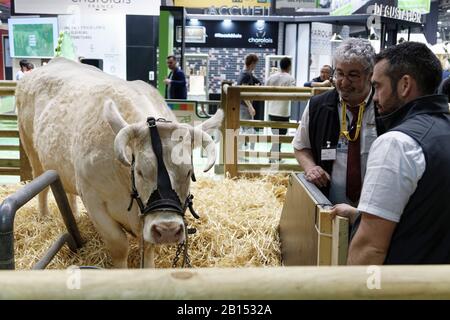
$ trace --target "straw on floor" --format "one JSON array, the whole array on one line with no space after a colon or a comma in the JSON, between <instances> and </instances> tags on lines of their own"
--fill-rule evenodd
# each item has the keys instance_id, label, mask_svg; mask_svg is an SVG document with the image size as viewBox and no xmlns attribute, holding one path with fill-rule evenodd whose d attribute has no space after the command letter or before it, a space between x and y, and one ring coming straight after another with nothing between
<instances>
[{"instance_id":1,"label":"straw on floor","mask_svg":"<svg viewBox=\"0 0 450 320\"><path fill-rule=\"evenodd\" d=\"M281 265L280 254L280 243L277 229L285 194L288 178L280 175L269 175L259 179L227 179L216 180L209 178L199 178L197 182L192 184L192 192L194 196L194 206L202 219L196 220L188 214L189 225L197 229L197 233L189 237L189 253L193 267L238 267L261 266L277 266ZM49 204L51 213L47 216L41 216L38 210L36 198L18 211L15 222L15 247L16 269L30 269L65 229L54 199L50 196ZM81 213L77 220L81 234L86 243L77 253L73 253L65 246L47 268L52 269L62 269L72 265L111 268L111 261L102 240L96 231L80 200L79 207ZM171 267L172 261L175 254L175 245L156 247L156 267L163 268ZM136 268L139 264L138 241L129 235L130 248L129 267ZM0 187L0 201L22 186L18 185Z\"/></svg>"}]
</instances>

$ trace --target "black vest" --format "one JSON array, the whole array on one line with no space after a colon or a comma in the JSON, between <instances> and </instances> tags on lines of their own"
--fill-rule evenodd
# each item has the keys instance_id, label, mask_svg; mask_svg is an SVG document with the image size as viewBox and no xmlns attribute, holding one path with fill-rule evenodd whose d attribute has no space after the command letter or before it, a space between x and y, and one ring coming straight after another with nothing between
<instances>
[{"instance_id":1,"label":"black vest","mask_svg":"<svg viewBox=\"0 0 450 320\"><path fill-rule=\"evenodd\" d=\"M391 243L384 264L437 264L450 263L450 118L447 97L443 95L430 95L412 101L388 116L381 117L389 131L399 131L413 138L422 148L426 162L426 166L423 176L419 181L416 189L408 201L391 239Z\"/></svg>"},{"instance_id":2,"label":"black vest","mask_svg":"<svg viewBox=\"0 0 450 320\"><path fill-rule=\"evenodd\" d=\"M333 164L333 160L322 161L321 156L321 149L327 145L327 141L330 141L331 146L336 146L338 142L340 131L340 125L338 105L339 103L339 94L335 89L310 98L309 107L309 115L310 119L309 126L309 136L311 145L311 149L315 163L320 166L331 176ZM378 136L385 132L383 124L377 119L378 113L377 109L375 107L376 126L377 134ZM329 187L321 189L321 190L327 197L329 193Z\"/></svg>"}]
</instances>

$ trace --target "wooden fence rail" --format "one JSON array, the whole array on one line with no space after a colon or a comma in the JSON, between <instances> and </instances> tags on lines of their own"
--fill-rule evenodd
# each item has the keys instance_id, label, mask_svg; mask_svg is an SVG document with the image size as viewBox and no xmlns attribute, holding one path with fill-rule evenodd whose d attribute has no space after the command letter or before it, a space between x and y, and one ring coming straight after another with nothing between
<instances>
[{"instance_id":1,"label":"wooden fence rail","mask_svg":"<svg viewBox=\"0 0 450 320\"><path fill-rule=\"evenodd\" d=\"M156 269L126 270L80 270L76 269L32 271L0 271L0 299L49 299L112 299L116 300L127 299L198 299L217 299L221 300L252 299L258 300L271 299L403 299L450 299L450 267L446 265L437 266L424 265L420 266L370 266L301 267L237 268Z\"/></svg>"},{"instance_id":2,"label":"wooden fence rail","mask_svg":"<svg viewBox=\"0 0 450 320\"><path fill-rule=\"evenodd\" d=\"M0 120L9 127L15 127L10 129L4 129L0 130L0 151L19 151L19 157L13 157L15 158L0 156L0 175L19 175L22 182L23 181L32 179L31 170L28 160L20 142L19 132L17 126L17 118L16 114L0 114ZM17 83L16 81L0 81L0 97L14 96ZM4 140L12 138L17 138L17 144L12 144Z\"/></svg>"},{"instance_id":3,"label":"wooden fence rail","mask_svg":"<svg viewBox=\"0 0 450 320\"><path fill-rule=\"evenodd\" d=\"M235 177L239 175L256 175L264 171L271 170L275 170L279 172L299 171L301 169L298 164L272 164L260 163L256 164L252 163L239 163L239 159L248 160L249 157L267 158L270 160L284 158L290 159L294 158L294 152L273 152L249 151L239 150L240 145L244 143L292 143L293 136L266 134L258 134L240 133L238 128L243 127L286 129L297 128L299 123L280 122L276 121L240 120L240 104L242 100L261 101L273 100L298 101L307 101L314 95L319 94L332 88L283 87L261 86L232 86L230 82L223 82L222 87L222 107L225 113L225 124L223 127L223 147L221 151L221 160L224 165L224 171L229 173L230 177Z\"/></svg>"}]
</instances>

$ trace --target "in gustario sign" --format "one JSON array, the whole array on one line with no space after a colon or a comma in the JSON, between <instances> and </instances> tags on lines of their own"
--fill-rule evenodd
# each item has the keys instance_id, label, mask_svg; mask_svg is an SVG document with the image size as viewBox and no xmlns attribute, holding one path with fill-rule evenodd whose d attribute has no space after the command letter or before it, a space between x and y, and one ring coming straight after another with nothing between
<instances>
[{"instance_id":1,"label":"in gustario sign","mask_svg":"<svg viewBox=\"0 0 450 320\"><path fill-rule=\"evenodd\" d=\"M421 13L417 11L409 10L404 10L397 7L375 3L374 8L374 15L382 16L396 19L408 21L412 22L421 23Z\"/></svg>"}]
</instances>

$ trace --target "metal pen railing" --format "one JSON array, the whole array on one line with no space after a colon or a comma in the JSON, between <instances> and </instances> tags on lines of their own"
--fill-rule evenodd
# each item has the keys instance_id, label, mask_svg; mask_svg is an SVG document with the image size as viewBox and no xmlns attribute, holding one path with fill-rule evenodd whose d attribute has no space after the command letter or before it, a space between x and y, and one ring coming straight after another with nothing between
<instances>
[{"instance_id":1,"label":"metal pen railing","mask_svg":"<svg viewBox=\"0 0 450 320\"><path fill-rule=\"evenodd\" d=\"M42 259L37 262L33 269L43 269L50 263L53 258L66 243L71 251L75 252L82 247L83 242L65 192L57 172L53 170L49 170L44 173L4 200L0 206L0 269L15 269L14 246L14 222L17 211L39 193L49 186L51 189L67 230L51 247L46 253Z\"/></svg>"}]
</instances>

